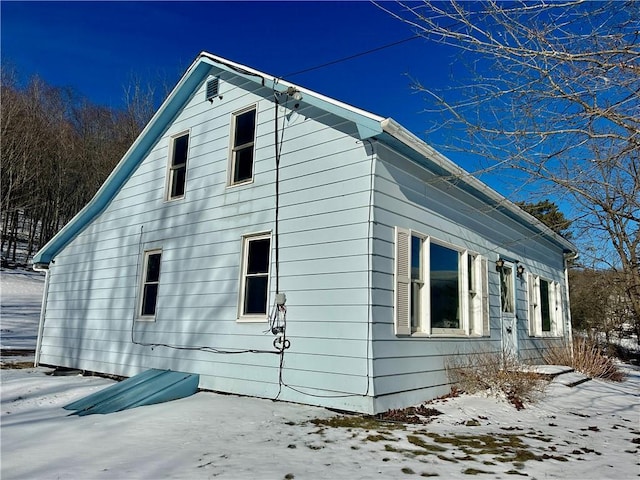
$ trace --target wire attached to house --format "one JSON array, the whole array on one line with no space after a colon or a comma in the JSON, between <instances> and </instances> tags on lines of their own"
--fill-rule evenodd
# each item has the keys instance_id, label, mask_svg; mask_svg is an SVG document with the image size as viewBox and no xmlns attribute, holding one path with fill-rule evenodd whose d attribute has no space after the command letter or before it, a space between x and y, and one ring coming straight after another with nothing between
<instances>
[{"instance_id":1,"label":"wire attached to house","mask_svg":"<svg viewBox=\"0 0 640 480\"><path fill-rule=\"evenodd\" d=\"M279 201L280 197L279 193L280 175L280 160L285 128L285 123L283 122L282 132L279 139L278 123L279 125L278 110L280 104L279 97L280 93L275 90L278 79L274 81L274 133L275 177L275 205L274 236L275 270L276 294L280 293L279 284L280 277L279 274ZM284 107L286 110L288 102L289 95L287 94L285 100Z\"/></svg>"},{"instance_id":2,"label":"wire attached to house","mask_svg":"<svg viewBox=\"0 0 640 480\"><path fill-rule=\"evenodd\" d=\"M270 322L270 330L276 337L273 342L274 350L249 349L231 350L208 346L197 346L179 345L157 342L142 342L135 339L135 330L137 309L134 305L131 329L131 342L137 345L149 347L164 347L178 350L197 351L203 351L216 354L236 354L253 353L276 354L280 356L280 364L281 368L284 362L284 353L290 346L291 342L286 337L286 306L276 303L272 312ZM279 168L281 151L284 137L284 122L281 133L278 129L278 107L280 103L278 99L279 92L275 90L276 79L274 86L275 110L275 149L276 177L275 182L276 194L275 217L275 262L276 294L280 294L279 287ZM140 277L140 260L142 253L143 226L141 226L139 235L138 258L136 265L136 279ZM287 93L284 107L286 110L289 97ZM251 73L235 68L239 73ZM281 370L279 375L281 379Z\"/></svg>"},{"instance_id":3,"label":"wire attached to house","mask_svg":"<svg viewBox=\"0 0 640 480\"><path fill-rule=\"evenodd\" d=\"M286 308L283 300L279 300L280 294L279 247L279 205L280 195L279 191L280 181L280 162L282 147L284 140L285 122L283 121L282 132L278 131L279 119L278 111L280 103L279 97L283 94L275 89L279 79L275 79L273 88L274 104L274 145L275 167L275 203L274 234L276 296L271 325L271 331L276 337L272 343L279 355L279 363L278 378L279 388L275 400L279 399L282 389L282 372L284 364L284 358L285 352L290 346L290 342L286 337ZM286 110L289 98L288 92L284 92L285 98L284 109Z\"/></svg>"},{"instance_id":4,"label":"wire attached to house","mask_svg":"<svg viewBox=\"0 0 640 480\"><path fill-rule=\"evenodd\" d=\"M140 342L135 339L136 307L134 310L131 331L131 340L134 344L151 347L165 347L179 350L198 351L221 354L264 353L279 355L279 391L274 399L278 399L284 386L303 395L321 398L342 398L367 396L370 388L370 361L369 354L370 330L371 326L367 324L367 387L364 394L328 395L314 394L303 391L286 383L283 376L285 356L285 351L290 348L291 342L286 337L286 308L284 303L280 304L276 302L270 316L270 330L276 337L273 342L274 350L245 349L241 350L228 350L207 346L190 346L151 342ZM286 92L278 92L275 88L279 79L274 79L274 110L275 186L275 210L274 239L276 295L280 294L279 255L279 206L280 162L286 122L279 131L279 120L278 110L280 105L279 96L285 94L285 99L283 107L286 111L290 95ZM292 76L328 66L381 50L420 37L417 35L406 39L307 69L291 73L286 76ZM143 225L140 231L138 261L136 265L136 279L139 274L142 243ZM373 144L369 141L372 148L371 169L371 188L373 185L374 152ZM368 230L370 238L372 224L372 206L370 201L369 209ZM370 262L371 260L371 247L368 243L367 251ZM252 73L233 68L240 73ZM370 291L370 271L368 277L368 286Z\"/></svg>"},{"instance_id":5,"label":"wire attached to house","mask_svg":"<svg viewBox=\"0 0 640 480\"><path fill-rule=\"evenodd\" d=\"M164 347L178 350L201 351L217 354L239 354L250 353L273 354L279 354L280 352L271 350L249 349L228 350L209 346L198 346L174 345L166 343L148 342L143 342L135 340L135 327L136 323L137 307L134 305L131 327L131 342L137 345L149 347ZM138 249L138 258L136 264L136 279L139 279L140 265L140 260L142 252L143 225L141 225L140 229ZM136 305L137 303L137 296L136 298Z\"/></svg>"},{"instance_id":6,"label":"wire attached to house","mask_svg":"<svg viewBox=\"0 0 640 480\"><path fill-rule=\"evenodd\" d=\"M367 326L366 343L367 347L366 364L366 379L367 385L365 393L361 394L317 394L304 391L296 387L291 386L284 381L284 350L290 347L286 346L281 352L279 366L279 390L274 400L279 400L283 386L302 395L317 398L332 398L337 399L342 398L367 397L370 390L370 377L371 379L369 349L371 334L371 324L368 320L372 318L371 305L369 305ZM372 140L366 139L369 143L371 148L370 163L370 190L368 220L368 237L371 238L373 225L373 191L375 171L375 148ZM367 244L367 251L369 270L367 274L367 283L368 291L371 292L372 253L369 241ZM286 337L283 330L283 342L287 342Z\"/></svg>"}]
</instances>

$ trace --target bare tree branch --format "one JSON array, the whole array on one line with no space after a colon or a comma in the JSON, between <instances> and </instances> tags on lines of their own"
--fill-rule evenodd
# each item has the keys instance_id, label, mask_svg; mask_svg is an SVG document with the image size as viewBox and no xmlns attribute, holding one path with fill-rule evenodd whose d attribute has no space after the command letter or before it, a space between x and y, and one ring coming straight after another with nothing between
<instances>
[{"instance_id":1,"label":"bare tree branch","mask_svg":"<svg viewBox=\"0 0 640 480\"><path fill-rule=\"evenodd\" d=\"M429 40L454 47L460 52L456 67L467 65L467 75L455 77L448 88L439 90L416 81L413 88L426 94L427 111L435 115L428 133L466 131L466 137L457 135L456 148L479 159L480 171L499 169L506 175L508 171L536 186L544 198L551 190L572 206L575 237L581 243L592 241L593 262L607 264L620 271L636 320L640 324L640 177L640 2L594 2L568 0L563 2L505 2L488 0L479 2L440 1L381 3L375 5Z\"/></svg>"}]
</instances>

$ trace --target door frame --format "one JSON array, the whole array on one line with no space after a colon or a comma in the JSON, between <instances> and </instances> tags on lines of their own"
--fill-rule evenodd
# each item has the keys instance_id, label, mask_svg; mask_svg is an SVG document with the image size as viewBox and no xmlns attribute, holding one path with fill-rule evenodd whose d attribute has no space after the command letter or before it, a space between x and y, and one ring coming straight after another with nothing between
<instances>
[{"instance_id":1,"label":"door frame","mask_svg":"<svg viewBox=\"0 0 640 480\"><path fill-rule=\"evenodd\" d=\"M502 351L505 356L514 360L518 360L518 339L517 316L517 304L515 264L505 260L503 266L499 268L500 299Z\"/></svg>"}]
</instances>

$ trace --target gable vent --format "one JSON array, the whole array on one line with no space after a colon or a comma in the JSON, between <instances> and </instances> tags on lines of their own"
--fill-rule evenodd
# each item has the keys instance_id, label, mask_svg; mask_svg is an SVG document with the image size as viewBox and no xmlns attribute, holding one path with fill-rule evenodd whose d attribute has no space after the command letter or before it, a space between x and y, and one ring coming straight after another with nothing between
<instances>
[{"instance_id":1,"label":"gable vent","mask_svg":"<svg viewBox=\"0 0 640 480\"><path fill-rule=\"evenodd\" d=\"M219 77L212 77L207 81L206 88L206 99L212 103L215 98L219 96Z\"/></svg>"}]
</instances>

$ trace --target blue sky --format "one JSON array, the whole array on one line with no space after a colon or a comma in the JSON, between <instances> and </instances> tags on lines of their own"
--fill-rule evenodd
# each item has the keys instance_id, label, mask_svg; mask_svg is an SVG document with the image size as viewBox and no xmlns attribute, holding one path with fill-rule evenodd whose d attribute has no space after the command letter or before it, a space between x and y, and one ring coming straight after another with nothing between
<instances>
[{"instance_id":1,"label":"blue sky","mask_svg":"<svg viewBox=\"0 0 640 480\"><path fill-rule=\"evenodd\" d=\"M201 51L206 51L276 76L384 117L390 116L470 172L477 168L467 155L447 150L447 145L464 132L438 132L438 137L426 137L424 133L433 117L423 111L426 105L423 95L412 88L412 78L431 88L439 89L450 82L457 63L456 51L420 37L409 40L417 32L368 1L343 1L217 2L211 1L177 2L164 1L116 2L43 2L2 0L0 4L2 60L16 67L19 77L25 80L36 74L52 85L72 88L95 103L113 107L123 106L124 88L134 80L158 85L158 91L163 91L162 82L171 88ZM291 74L397 42L401 43L362 56L297 75ZM485 175L483 180L504 195L507 185Z\"/></svg>"},{"instance_id":2,"label":"blue sky","mask_svg":"<svg viewBox=\"0 0 640 480\"><path fill-rule=\"evenodd\" d=\"M424 130L424 101L411 88L410 76L430 85L440 85L447 81L450 61L444 48L428 43L422 37L354 59L294 76L288 74L409 38L415 32L368 1L348 2L24 2L1 1L2 59L14 63L22 79L37 74L53 85L70 86L96 103L112 106L121 106L124 85L130 83L133 76L149 82L168 81L172 86L200 51L206 51L286 79L329 96L380 115L392 117L417 134Z\"/></svg>"},{"instance_id":3,"label":"blue sky","mask_svg":"<svg viewBox=\"0 0 640 480\"><path fill-rule=\"evenodd\" d=\"M200 52L205 51L276 76L384 117L391 117L467 170L472 172L480 168L476 158L447 148L467 133L460 131L439 131L429 137L424 133L436 117L423 111L427 105L423 94L412 88L413 78L432 90L446 88L463 70L457 50L417 36L413 29L368 1L159 1L115 1L97 2L75 1L14 1L0 0L2 61L16 66L19 77L24 80L36 74L52 85L70 87L97 104L114 107L122 107L125 87L137 79L144 85L150 83L158 85L157 92L171 89ZM506 182L495 174L485 174L481 179L491 187L515 201L524 199L525 191L512 195L508 192L522 184L513 177ZM371 50L377 51L321 68L315 67ZM399 8L396 3L384 2L386 8ZM309 69L306 73L292 74Z\"/></svg>"}]
</instances>

